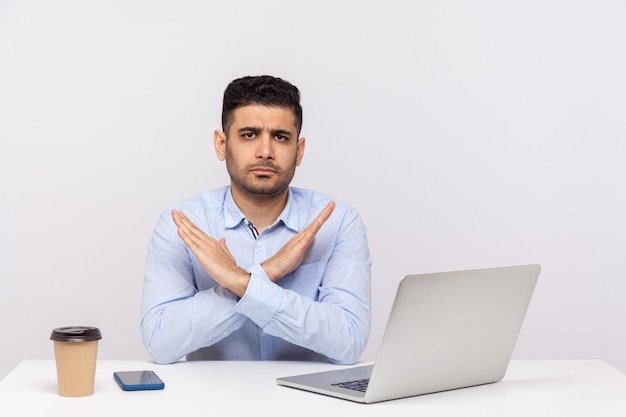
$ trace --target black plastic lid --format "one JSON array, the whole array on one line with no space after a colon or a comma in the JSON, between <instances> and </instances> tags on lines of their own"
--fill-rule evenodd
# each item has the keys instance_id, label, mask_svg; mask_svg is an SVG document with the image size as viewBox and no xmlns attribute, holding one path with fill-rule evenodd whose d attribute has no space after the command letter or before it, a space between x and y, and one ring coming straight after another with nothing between
<instances>
[{"instance_id":1,"label":"black plastic lid","mask_svg":"<svg viewBox=\"0 0 626 417\"><path fill-rule=\"evenodd\" d=\"M62 327L53 329L50 339L54 341L75 342L82 342L99 340L102 338L100 330L96 327L82 326L70 326L66 327Z\"/></svg>"}]
</instances>

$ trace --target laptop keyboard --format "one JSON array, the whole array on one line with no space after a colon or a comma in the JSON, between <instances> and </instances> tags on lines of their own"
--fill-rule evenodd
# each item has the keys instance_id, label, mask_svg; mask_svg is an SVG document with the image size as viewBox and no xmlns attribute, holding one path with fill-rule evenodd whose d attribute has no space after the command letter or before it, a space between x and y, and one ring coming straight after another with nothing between
<instances>
[{"instance_id":1,"label":"laptop keyboard","mask_svg":"<svg viewBox=\"0 0 626 417\"><path fill-rule=\"evenodd\" d=\"M367 388L369 381L369 379L361 379L359 380L349 381L338 383L331 384L331 385L353 390L363 392L365 392Z\"/></svg>"}]
</instances>

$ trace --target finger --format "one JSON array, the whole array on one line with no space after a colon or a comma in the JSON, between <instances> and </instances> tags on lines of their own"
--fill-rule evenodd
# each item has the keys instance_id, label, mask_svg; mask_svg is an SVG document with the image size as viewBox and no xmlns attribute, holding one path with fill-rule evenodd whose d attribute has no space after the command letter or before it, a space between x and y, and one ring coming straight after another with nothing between
<instances>
[{"instance_id":1,"label":"finger","mask_svg":"<svg viewBox=\"0 0 626 417\"><path fill-rule=\"evenodd\" d=\"M216 240L207 235L192 222L188 219L184 213L180 211L172 210L172 216L178 227L177 231L179 236L188 247L198 256L205 250L209 250L211 246L217 244Z\"/></svg>"},{"instance_id":2,"label":"finger","mask_svg":"<svg viewBox=\"0 0 626 417\"><path fill-rule=\"evenodd\" d=\"M187 240L191 237L187 223L183 219L183 213L172 209L172 218L174 222L177 227L177 231L180 237L187 243Z\"/></svg>"},{"instance_id":3,"label":"finger","mask_svg":"<svg viewBox=\"0 0 626 417\"><path fill-rule=\"evenodd\" d=\"M195 247L199 247L200 243L200 239L194 234L191 231L185 223L181 223L178 227L177 232L179 236L188 247L195 251Z\"/></svg>"},{"instance_id":4,"label":"finger","mask_svg":"<svg viewBox=\"0 0 626 417\"><path fill-rule=\"evenodd\" d=\"M181 221L179 212L177 210L174 209L171 211L171 215L172 219L178 228L179 227L181 226Z\"/></svg>"},{"instance_id":5,"label":"finger","mask_svg":"<svg viewBox=\"0 0 626 417\"><path fill-rule=\"evenodd\" d=\"M322 226L331 215L335 208L335 201L330 201L320 213L307 227L311 233L316 234Z\"/></svg>"},{"instance_id":6,"label":"finger","mask_svg":"<svg viewBox=\"0 0 626 417\"><path fill-rule=\"evenodd\" d=\"M172 210L172 218L174 221L177 227L181 228L181 227L185 228L189 230L192 230L195 226L187 217L182 211Z\"/></svg>"},{"instance_id":7,"label":"finger","mask_svg":"<svg viewBox=\"0 0 626 417\"><path fill-rule=\"evenodd\" d=\"M295 238L293 242L303 250L309 247L312 243L315 236L325 222L330 216L334 210L336 204L332 201L330 201L315 219L297 235L293 238Z\"/></svg>"},{"instance_id":8,"label":"finger","mask_svg":"<svg viewBox=\"0 0 626 417\"><path fill-rule=\"evenodd\" d=\"M176 225L180 228L184 229L187 233L187 235L191 237L200 241L205 241L211 238L207 235L200 229L181 211L173 210L173 218Z\"/></svg>"},{"instance_id":9,"label":"finger","mask_svg":"<svg viewBox=\"0 0 626 417\"><path fill-rule=\"evenodd\" d=\"M188 246L196 241L195 235L192 232L190 225L188 221L182 212L172 210L172 217L177 227L177 231L179 235Z\"/></svg>"},{"instance_id":10,"label":"finger","mask_svg":"<svg viewBox=\"0 0 626 417\"><path fill-rule=\"evenodd\" d=\"M174 219L178 221L177 225L180 227L183 226L191 230L196 227L194 223L190 221L186 215L181 211L173 211L173 215Z\"/></svg>"},{"instance_id":11,"label":"finger","mask_svg":"<svg viewBox=\"0 0 626 417\"><path fill-rule=\"evenodd\" d=\"M330 201L318 216L316 220L320 220L322 224L328 219L334 210L335 208L335 203L334 201Z\"/></svg>"}]
</instances>

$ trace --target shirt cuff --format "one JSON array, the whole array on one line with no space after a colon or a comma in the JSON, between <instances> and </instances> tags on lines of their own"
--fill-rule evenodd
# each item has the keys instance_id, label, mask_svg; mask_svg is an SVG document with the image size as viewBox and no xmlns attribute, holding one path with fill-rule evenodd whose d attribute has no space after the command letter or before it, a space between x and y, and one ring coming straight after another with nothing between
<instances>
[{"instance_id":1,"label":"shirt cuff","mask_svg":"<svg viewBox=\"0 0 626 417\"><path fill-rule=\"evenodd\" d=\"M246 316L254 322L261 328L265 327L276 314L278 312L283 300L284 294L283 289L271 281L259 263L249 271L251 275L246 291L235 307L235 311Z\"/></svg>"}]
</instances>

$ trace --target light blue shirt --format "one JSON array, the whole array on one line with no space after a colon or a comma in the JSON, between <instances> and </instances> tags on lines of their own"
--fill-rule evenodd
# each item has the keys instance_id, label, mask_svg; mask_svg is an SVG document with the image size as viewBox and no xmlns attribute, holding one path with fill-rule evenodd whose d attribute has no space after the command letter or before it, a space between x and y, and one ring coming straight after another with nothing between
<instances>
[{"instance_id":1,"label":"light blue shirt","mask_svg":"<svg viewBox=\"0 0 626 417\"><path fill-rule=\"evenodd\" d=\"M338 201L334 211L318 232L301 265L294 271L274 283L270 281L260 264L277 252L289 239L316 218L330 199L312 191L290 187L287 205L274 224L255 238L247 220L234 202L228 186L203 193L176 206L203 231L215 239L224 238L227 246L241 268L251 273L251 279L242 298L217 284L179 237L169 209L162 213L148 247L143 294L140 330L143 341L152 358L158 363L172 363L187 355L187 360L206 359L250 360L329 360L336 363L349 364L357 361L367 343L370 327L370 280L371 262L364 223L354 209Z\"/></svg>"}]
</instances>

